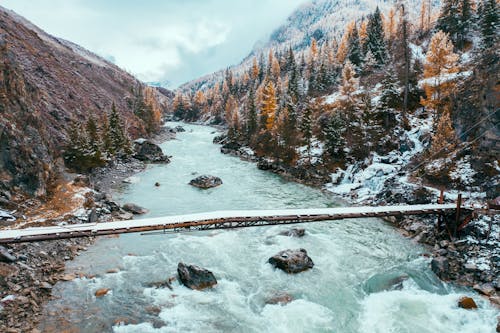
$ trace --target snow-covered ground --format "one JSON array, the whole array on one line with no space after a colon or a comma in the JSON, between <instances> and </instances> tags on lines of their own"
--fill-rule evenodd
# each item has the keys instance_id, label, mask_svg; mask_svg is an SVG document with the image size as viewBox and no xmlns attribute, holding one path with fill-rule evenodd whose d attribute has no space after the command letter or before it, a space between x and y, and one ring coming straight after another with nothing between
<instances>
[{"instance_id":1,"label":"snow-covered ground","mask_svg":"<svg viewBox=\"0 0 500 333\"><path fill-rule=\"evenodd\" d=\"M4 210L1 210L0 208L0 221L7 221L12 222L10 221L15 221L16 219L12 214Z\"/></svg>"},{"instance_id":2,"label":"snow-covered ground","mask_svg":"<svg viewBox=\"0 0 500 333\"><path fill-rule=\"evenodd\" d=\"M332 192L348 199L356 203L364 203L372 201L379 192L384 189L384 183L390 178L397 177L399 183L405 183L412 187L417 186L411 183L403 170L414 156L422 152L425 147L421 140L423 136L430 133L432 124L432 118L421 119L417 117L409 117L411 129L403 134L410 143L410 149L404 152L396 151L391 151L388 155L381 156L373 152L371 157L362 163L351 164L344 170L339 168L336 172L331 174L332 182L325 185L326 189Z\"/></svg>"}]
</instances>

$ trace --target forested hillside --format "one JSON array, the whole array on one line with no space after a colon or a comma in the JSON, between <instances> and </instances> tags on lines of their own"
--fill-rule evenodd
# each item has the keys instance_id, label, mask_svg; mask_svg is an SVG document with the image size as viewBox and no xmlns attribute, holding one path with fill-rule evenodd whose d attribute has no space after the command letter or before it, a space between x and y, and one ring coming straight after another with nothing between
<instances>
[{"instance_id":1,"label":"forested hillside","mask_svg":"<svg viewBox=\"0 0 500 333\"><path fill-rule=\"evenodd\" d=\"M90 52L72 43L49 35L15 13L0 7L0 199L8 199L15 192L38 196L47 194L51 183L59 177L65 165L80 171L102 164L122 153L126 148L129 137L145 136L157 130L160 124L163 108L167 98L156 90L144 85L130 74Z\"/></svg>"},{"instance_id":2,"label":"forested hillside","mask_svg":"<svg viewBox=\"0 0 500 333\"><path fill-rule=\"evenodd\" d=\"M354 169L367 169L372 164L383 160L387 164L401 163L408 177L416 177L435 186L474 190L486 190L489 197L499 194L498 182L500 149L499 104L499 5L497 1L445 0L440 9L434 9L427 0L417 9L399 2L382 12L378 7L365 17L360 15L346 24L339 39L334 35L308 36L309 44L305 49L298 43L277 43L276 34L270 44L274 47L267 53L255 54L250 60L213 77L185 85L176 95L172 110L175 116L190 121L198 120L227 125L229 138L234 147L249 146L257 157L267 157L272 169L278 166L312 170L326 181L333 172L332 182L339 182ZM324 2L314 2L315 6L324 6ZM337 21L332 17L331 24L336 25Z\"/></svg>"}]
</instances>

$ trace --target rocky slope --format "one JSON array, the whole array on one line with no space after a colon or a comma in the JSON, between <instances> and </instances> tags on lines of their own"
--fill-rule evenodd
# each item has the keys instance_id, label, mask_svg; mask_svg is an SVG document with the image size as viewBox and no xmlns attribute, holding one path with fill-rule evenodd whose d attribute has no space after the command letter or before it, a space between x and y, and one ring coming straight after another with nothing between
<instances>
[{"instance_id":1,"label":"rocky slope","mask_svg":"<svg viewBox=\"0 0 500 333\"><path fill-rule=\"evenodd\" d=\"M109 111L113 102L132 136L145 135L144 122L134 115L134 106L138 100L144 98L142 92L146 87L130 74L90 52L70 42L49 35L12 11L0 7L0 199L8 200L12 191L38 196L47 194L50 189L51 180L57 178L62 168L60 154L66 140L66 130L71 120L84 121L90 114L99 118ZM168 97L154 90L153 97L161 105Z\"/></svg>"}]
</instances>

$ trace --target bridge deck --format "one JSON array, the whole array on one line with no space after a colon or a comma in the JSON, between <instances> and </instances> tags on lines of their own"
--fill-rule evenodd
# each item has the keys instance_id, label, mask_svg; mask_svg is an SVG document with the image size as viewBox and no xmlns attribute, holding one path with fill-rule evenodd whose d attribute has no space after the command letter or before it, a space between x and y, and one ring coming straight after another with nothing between
<instances>
[{"instance_id":1,"label":"bridge deck","mask_svg":"<svg viewBox=\"0 0 500 333\"><path fill-rule=\"evenodd\" d=\"M212 212L124 221L119 221L103 223L94 223L7 230L0 230L0 244L83 237L115 234L164 230L174 231L199 230L232 228L282 224L286 224L354 218L433 214L456 211L456 204L429 204L422 205L379 206L375 207L369 206L308 209L253 210L218 211Z\"/></svg>"}]
</instances>

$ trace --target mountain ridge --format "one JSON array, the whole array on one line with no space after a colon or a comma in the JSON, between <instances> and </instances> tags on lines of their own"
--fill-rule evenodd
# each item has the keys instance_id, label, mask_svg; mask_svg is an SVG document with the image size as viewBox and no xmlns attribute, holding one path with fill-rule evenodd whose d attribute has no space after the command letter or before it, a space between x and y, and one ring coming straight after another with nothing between
<instances>
[{"instance_id":1,"label":"mountain ridge","mask_svg":"<svg viewBox=\"0 0 500 333\"><path fill-rule=\"evenodd\" d=\"M147 135L144 121L134 114L133 105L146 87L142 82L117 66L76 44L50 35L13 11L0 7L0 99L1 103L0 134L0 192L9 193L13 190L37 196L46 195L53 180L57 178L64 169L61 154L67 141L66 131L72 122L83 122L91 115L99 119L105 116L114 104L133 137ZM156 90L152 90L153 97L160 105L165 105L168 98Z\"/></svg>"}]
</instances>

